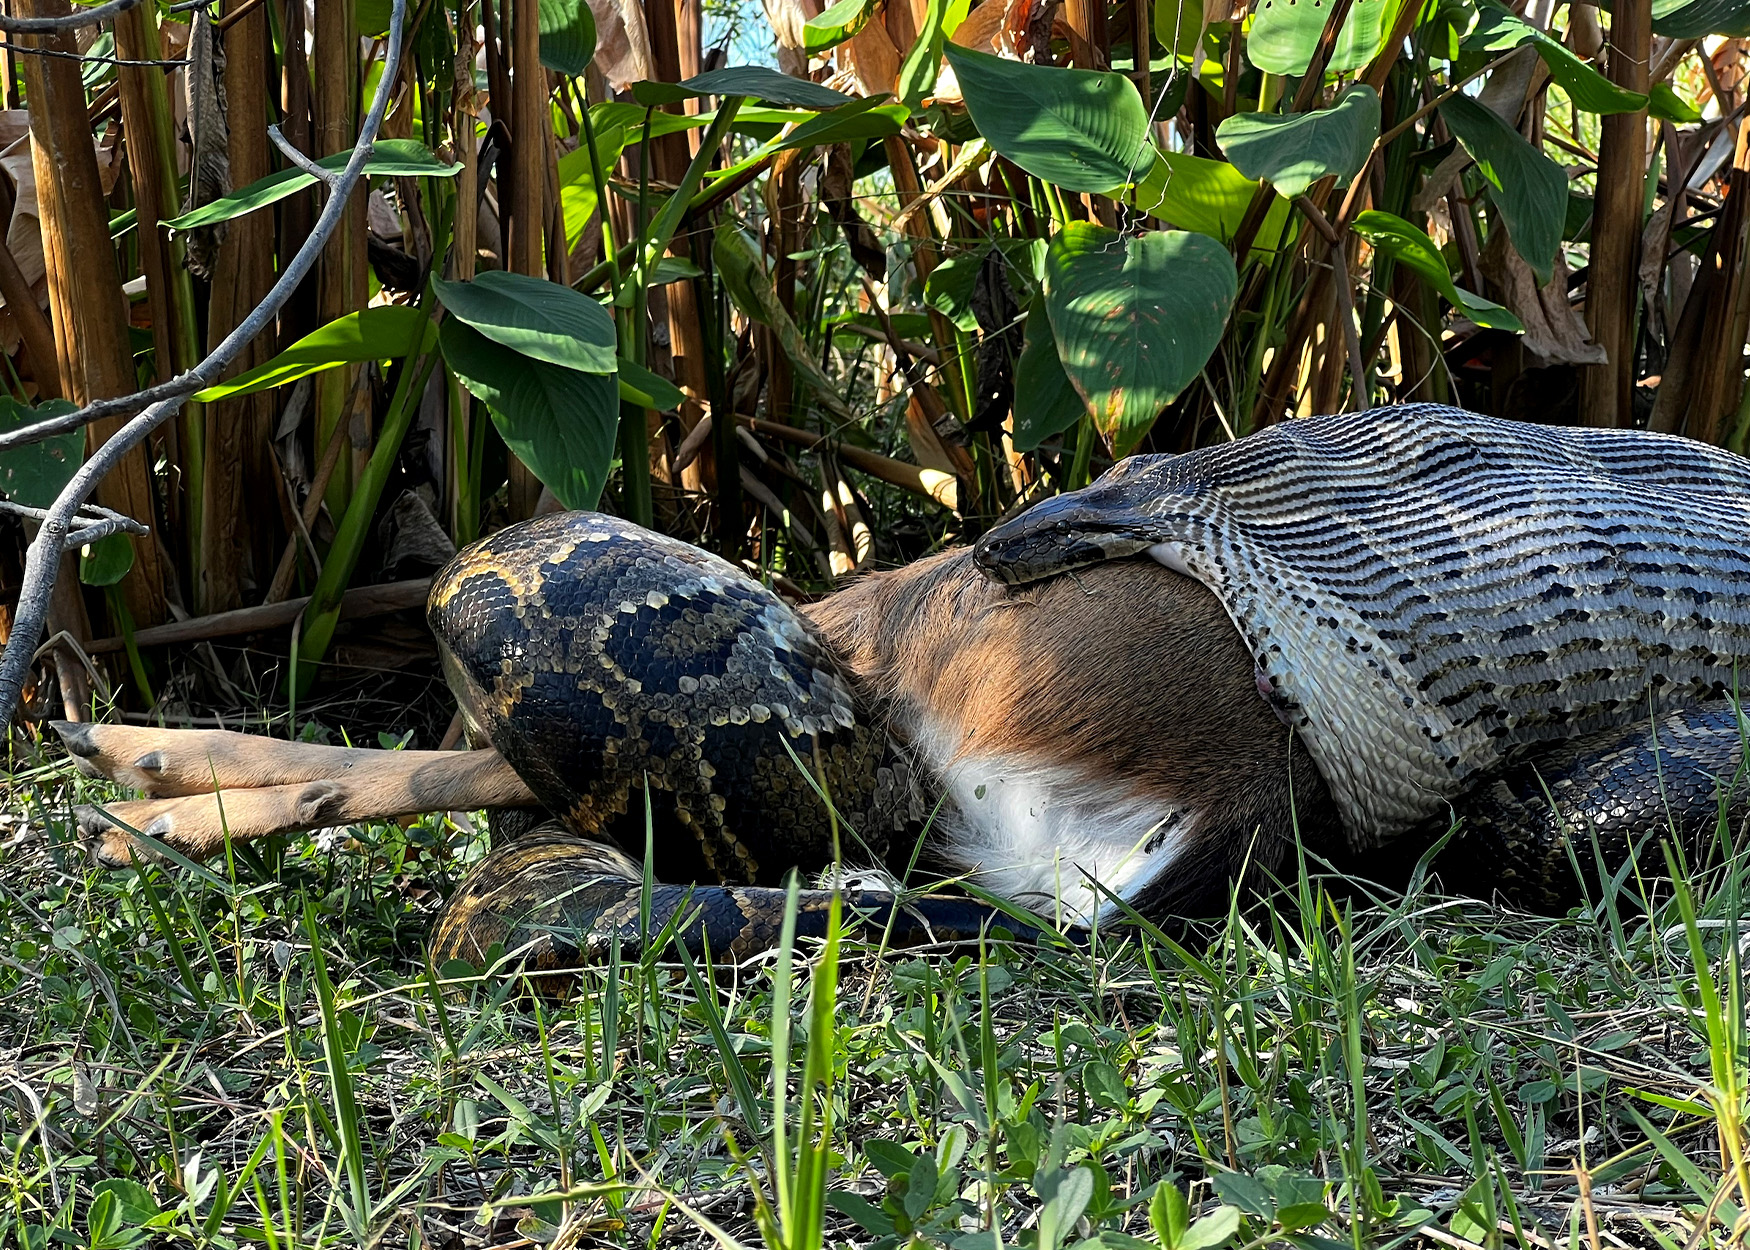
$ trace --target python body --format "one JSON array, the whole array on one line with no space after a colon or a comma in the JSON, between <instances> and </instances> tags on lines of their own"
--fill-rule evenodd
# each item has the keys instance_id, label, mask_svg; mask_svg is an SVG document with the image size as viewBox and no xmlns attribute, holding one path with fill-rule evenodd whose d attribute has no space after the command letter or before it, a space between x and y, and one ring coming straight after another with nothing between
<instances>
[{"instance_id":1,"label":"python body","mask_svg":"<svg viewBox=\"0 0 1750 1250\"><path fill-rule=\"evenodd\" d=\"M962 875L1057 921L1080 922L1124 903L1157 918L1207 908L1243 868L1280 868L1296 833L1314 849L1362 851L1461 820L1490 886L1537 904L1559 904L1572 886L1569 852L1613 869L1639 834L1671 828L1694 839L1714 828L1722 797L1737 811L1743 738L1728 696L1750 648L1750 561L1735 545L1750 528L1750 465L1716 450L1664 435L1529 427L1428 406L1300 420L1220 448L1123 462L1089 489L1049 501L990 533L976 548L861 581L801 616L723 561L612 518L574 513L517 525L465 551L435 580L429 615L473 735L497 747L566 830L499 846L450 902L434 942L441 954L477 955L494 941L532 946L536 965L557 967L634 935L642 904L638 867L599 844L652 853L658 889L644 925L679 919L684 940L739 954L770 944L781 914L783 873L845 860L904 868L920 839L931 868ZM992 913L966 900L862 893L849 902L910 939L973 934ZM802 898L803 930L820 927L825 894Z\"/></svg>"}]
</instances>

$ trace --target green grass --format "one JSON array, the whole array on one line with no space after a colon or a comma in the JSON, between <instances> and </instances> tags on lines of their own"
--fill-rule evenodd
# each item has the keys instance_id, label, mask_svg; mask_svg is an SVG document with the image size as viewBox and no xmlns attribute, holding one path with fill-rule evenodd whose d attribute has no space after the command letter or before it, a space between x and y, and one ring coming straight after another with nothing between
<instances>
[{"instance_id":1,"label":"green grass","mask_svg":"<svg viewBox=\"0 0 1750 1250\"><path fill-rule=\"evenodd\" d=\"M94 871L68 842L70 803L105 793L61 765L18 765L0 825L0 1245L13 1246L869 1246L1470 1247L1720 1246L1744 1220L1746 1058L1739 932L1744 865L1683 871L1681 889L1628 877L1591 892L1606 901L1563 919L1533 918L1415 891L1335 902L1314 876L1180 944L1157 932L1105 932L1091 948L876 953L847 937L732 969L631 961L587 974L570 1001L541 1003L423 961L430 913L483 847L477 834L439 822L361 828L333 855L305 840L242 849L204 873Z\"/></svg>"}]
</instances>

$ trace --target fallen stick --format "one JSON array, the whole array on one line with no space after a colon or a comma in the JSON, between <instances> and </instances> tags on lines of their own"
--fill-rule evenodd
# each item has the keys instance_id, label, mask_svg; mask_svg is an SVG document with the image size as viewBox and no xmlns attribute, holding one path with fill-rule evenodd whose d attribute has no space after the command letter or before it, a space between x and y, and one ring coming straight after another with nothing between
<instances>
[{"instance_id":1,"label":"fallen stick","mask_svg":"<svg viewBox=\"0 0 1750 1250\"><path fill-rule=\"evenodd\" d=\"M135 645L142 647L201 641L274 629L291 624L309 603L309 595L293 599L233 610L141 629L134 634ZM431 581L427 578L354 588L344 593L341 606L342 620L380 615L425 604ZM126 643L122 637L111 637L94 640L85 650L93 654L124 650Z\"/></svg>"},{"instance_id":2,"label":"fallen stick","mask_svg":"<svg viewBox=\"0 0 1750 1250\"><path fill-rule=\"evenodd\" d=\"M884 456L821 434L761 419L742 416L742 424L762 434L789 442L807 449L822 449L830 451L844 464L858 469L878 479L929 498L951 510L957 510L957 480L953 475Z\"/></svg>"}]
</instances>

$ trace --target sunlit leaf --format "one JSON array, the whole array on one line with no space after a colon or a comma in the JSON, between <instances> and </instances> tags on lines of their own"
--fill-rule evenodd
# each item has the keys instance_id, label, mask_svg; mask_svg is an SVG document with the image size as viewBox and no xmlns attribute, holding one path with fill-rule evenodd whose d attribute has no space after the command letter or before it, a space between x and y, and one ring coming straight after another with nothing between
<instances>
[{"instance_id":1,"label":"sunlit leaf","mask_svg":"<svg viewBox=\"0 0 1750 1250\"><path fill-rule=\"evenodd\" d=\"M1531 42L1548 67L1552 78L1560 84L1571 100L1581 110L1597 114L1632 112L1647 106L1647 97L1614 84L1558 41L1527 23L1509 11L1490 3L1480 7L1477 25L1463 43L1467 50L1500 52Z\"/></svg>"},{"instance_id":2,"label":"sunlit leaf","mask_svg":"<svg viewBox=\"0 0 1750 1250\"><path fill-rule=\"evenodd\" d=\"M1151 166L1124 197L1126 203L1182 229L1194 231L1227 242L1234 237L1260 184L1245 177L1228 162L1156 150ZM1289 211L1286 200L1274 200L1257 237L1257 246L1270 247L1279 239Z\"/></svg>"},{"instance_id":3,"label":"sunlit leaf","mask_svg":"<svg viewBox=\"0 0 1750 1250\"><path fill-rule=\"evenodd\" d=\"M417 308L391 305L371 307L345 315L308 334L265 363L195 394L194 401L206 403L271 389L340 365L403 357L411 353L428 351L435 341L435 328L426 314Z\"/></svg>"},{"instance_id":4,"label":"sunlit leaf","mask_svg":"<svg viewBox=\"0 0 1750 1250\"><path fill-rule=\"evenodd\" d=\"M867 22L875 7L875 0L840 0L808 21L803 30L805 50L811 55L819 55L857 34Z\"/></svg>"},{"instance_id":5,"label":"sunlit leaf","mask_svg":"<svg viewBox=\"0 0 1750 1250\"><path fill-rule=\"evenodd\" d=\"M1119 74L1031 65L949 44L943 49L956 75L971 118L992 148L1031 174L1071 191L1104 192L1126 184L1153 163L1146 110L1131 81Z\"/></svg>"},{"instance_id":6,"label":"sunlit leaf","mask_svg":"<svg viewBox=\"0 0 1750 1250\"><path fill-rule=\"evenodd\" d=\"M619 420L619 390L614 373L587 373L535 359L490 340L455 316L444 320L439 337L444 358L463 385L486 405L505 443L569 509L593 509L597 504L612 460Z\"/></svg>"},{"instance_id":7,"label":"sunlit leaf","mask_svg":"<svg viewBox=\"0 0 1750 1250\"><path fill-rule=\"evenodd\" d=\"M1237 274L1229 251L1205 235L1165 230L1132 238L1090 223L1072 222L1052 240L1046 260L1045 301L1064 369L1087 404L1094 421L1120 456L1132 451L1162 411L1201 370L1221 339L1237 290Z\"/></svg>"},{"instance_id":8,"label":"sunlit leaf","mask_svg":"<svg viewBox=\"0 0 1750 1250\"><path fill-rule=\"evenodd\" d=\"M1549 282L1567 213L1568 186L1565 172L1492 110L1461 94L1441 103L1440 114L1481 171L1506 224L1512 241L1541 284Z\"/></svg>"},{"instance_id":9,"label":"sunlit leaf","mask_svg":"<svg viewBox=\"0 0 1750 1250\"><path fill-rule=\"evenodd\" d=\"M483 272L470 282L435 281L434 286L446 309L486 337L525 356L569 369L598 374L615 373L617 335L611 314L596 301L564 285L501 270Z\"/></svg>"},{"instance_id":10,"label":"sunlit leaf","mask_svg":"<svg viewBox=\"0 0 1750 1250\"><path fill-rule=\"evenodd\" d=\"M678 83L647 81L634 84L631 92L640 105L658 106L706 96L740 96L772 103L824 110L838 107L850 101L850 97L809 80L790 76L769 67L743 65L709 71Z\"/></svg>"},{"instance_id":11,"label":"sunlit leaf","mask_svg":"<svg viewBox=\"0 0 1750 1250\"><path fill-rule=\"evenodd\" d=\"M1245 51L1250 63L1267 73L1303 76L1307 70L1337 0L1261 0L1247 37ZM1354 0L1325 67L1327 73L1338 73L1362 67L1373 60L1396 17L1400 4L1408 0Z\"/></svg>"},{"instance_id":12,"label":"sunlit leaf","mask_svg":"<svg viewBox=\"0 0 1750 1250\"><path fill-rule=\"evenodd\" d=\"M1362 169L1380 132L1380 99L1371 87L1356 84L1347 89L1332 107L1303 114L1241 113L1225 119L1216 131L1223 152L1244 176L1269 181L1280 194L1291 199L1304 194L1313 183L1332 175L1344 186Z\"/></svg>"},{"instance_id":13,"label":"sunlit leaf","mask_svg":"<svg viewBox=\"0 0 1750 1250\"><path fill-rule=\"evenodd\" d=\"M1480 326L1522 333L1525 327L1509 309L1457 287L1442 256L1428 235L1408 221L1383 211L1367 210L1358 215L1353 227L1355 232L1428 282L1455 307Z\"/></svg>"},{"instance_id":14,"label":"sunlit leaf","mask_svg":"<svg viewBox=\"0 0 1750 1250\"><path fill-rule=\"evenodd\" d=\"M316 183L315 176L295 167L265 177L179 217L163 220L163 225L174 230L185 230L231 220L282 200ZM453 177L462 167L460 163L447 164L416 139L378 139L364 167L364 174L374 177ZM353 154L349 150L316 160L317 166L334 171L343 170Z\"/></svg>"}]
</instances>

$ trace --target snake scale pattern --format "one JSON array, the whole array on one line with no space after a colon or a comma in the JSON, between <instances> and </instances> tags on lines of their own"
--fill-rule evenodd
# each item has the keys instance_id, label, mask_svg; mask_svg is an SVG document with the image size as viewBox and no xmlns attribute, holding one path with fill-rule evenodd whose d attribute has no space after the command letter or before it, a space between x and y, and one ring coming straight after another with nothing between
<instances>
[{"instance_id":1,"label":"snake scale pattern","mask_svg":"<svg viewBox=\"0 0 1750 1250\"><path fill-rule=\"evenodd\" d=\"M918 831L925 813L908 762L880 725L861 712L836 662L797 616L765 588L717 557L610 516L566 512L512 526L464 550L434 579L427 614L473 741L492 745L507 759L565 831L548 826L496 848L449 903L433 937L439 955L478 959L497 942L526 952L536 970L603 955L616 932L632 950L642 918L654 934L678 916L681 939L691 948L739 956L771 945L783 913L785 872L819 872L833 861L833 816L860 838L845 857L882 864L901 833ZM976 934L991 911L958 897L928 897L899 910L895 935L890 894L849 897L861 922L906 943ZM641 918L643 871L614 847L643 852L647 829L657 831L650 868L661 885ZM807 937L824 932L828 891L803 892L797 931Z\"/></svg>"},{"instance_id":2,"label":"snake scale pattern","mask_svg":"<svg viewBox=\"0 0 1750 1250\"><path fill-rule=\"evenodd\" d=\"M987 534L973 554L993 577L1017 587L1096 563L1142 554L1205 585L1225 607L1257 663L1258 687L1317 763L1353 851L1461 819L1467 858L1523 902L1559 906L1572 894L1573 872L1614 872L1638 837L1671 829L1696 846L1745 810L1741 721L1729 700L1740 658L1750 658L1750 464L1690 441L1634 432L1553 430L1418 406L1295 421L1237 442L1177 456L1132 457L1085 490L1050 500ZM517 524L461 552L433 583L428 615L474 741L497 747L555 818L539 832L498 845L450 900L433 941L437 956L477 959L496 945L524 952L534 970L559 970L671 926L690 949L742 956L771 945L784 909L783 875L845 861L900 867L927 823L938 787L811 626L755 580L701 550L606 516L573 512ZM848 890L851 916L900 942L974 936L993 921L1029 932L982 902ZM823 929L827 892L802 891L799 932ZM639 864L648 827L652 888L647 900Z\"/></svg>"}]
</instances>

